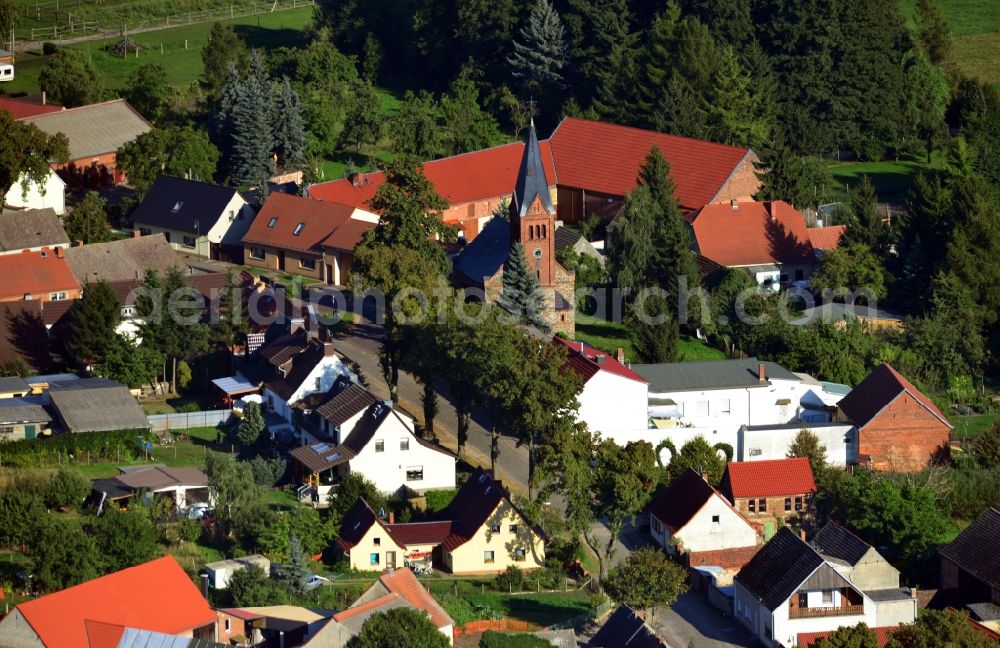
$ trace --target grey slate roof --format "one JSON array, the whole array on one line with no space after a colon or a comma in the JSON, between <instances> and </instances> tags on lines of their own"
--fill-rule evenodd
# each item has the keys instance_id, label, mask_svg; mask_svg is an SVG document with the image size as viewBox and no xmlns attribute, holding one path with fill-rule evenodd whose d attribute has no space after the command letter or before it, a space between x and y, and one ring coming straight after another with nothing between
<instances>
[{"instance_id":1,"label":"grey slate roof","mask_svg":"<svg viewBox=\"0 0 1000 648\"><path fill-rule=\"evenodd\" d=\"M954 541L940 548L939 554L953 562L966 572L994 588L1000 588L1000 510L990 508L958 535Z\"/></svg>"},{"instance_id":2,"label":"grey slate roof","mask_svg":"<svg viewBox=\"0 0 1000 648\"><path fill-rule=\"evenodd\" d=\"M871 548L871 546L843 527L833 522L828 522L817 533L809 544L825 558L838 560L852 566L856 565Z\"/></svg>"},{"instance_id":3,"label":"grey slate roof","mask_svg":"<svg viewBox=\"0 0 1000 648\"><path fill-rule=\"evenodd\" d=\"M150 428L150 422L126 386L105 378L90 378L75 381L53 383L49 388L49 395L52 407L61 423L70 431L77 433Z\"/></svg>"},{"instance_id":4,"label":"grey slate roof","mask_svg":"<svg viewBox=\"0 0 1000 648\"><path fill-rule=\"evenodd\" d=\"M38 247L53 247L58 245L69 246L69 240L59 217L52 208L11 212L0 216L0 251L9 252Z\"/></svg>"},{"instance_id":5,"label":"grey slate roof","mask_svg":"<svg viewBox=\"0 0 1000 648\"><path fill-rule=\"evenodd\" d=\"M666 648L667 644L638 616L634 610L625 605L621 605L605 622L591 640L589 645L600 648Z\"/></svg>"},{"instance_id":6,"label":"grey slate roof","mask_svg":"<svg viewBox=\"0 0 1000 648\"><path fill-rule=\"evenodd\" d=\"M69 160L89 158L116 151L124 144L132 141L142 134L151 130L152 126L123 99L109 101L45 114L27 118L21 121L34 124L43 131L50 134L63 132L69 140Z\"/></svg>"},{"instance_id":7,"label":"grey slate roof","mask_svg":"<svg viewBox=\"0 0 1000 648\"><path fill-rule=\"evenodd\" d=\"M886 588L888 589L868 590L864 592L867 596L877 603L900 600L908 600L912 598L909 588Z\"/></svg>"},{"instance_id":8,"label":"grey slate roof","mask_svg":"<svg viewBox=\"0 0 1000 648\"><path fill-rule=\"evenodd\" d=\"M823 558L807 544L786 527L782 527L737 574L735 580L761 601L770 610L774 610L789 598L810 575L825 564Z\"/></svg>"},{"instance_id":9,"label":"grey slate roof","mask_svg":"<svg viewBox=\"0 0 1000 648\"><path fill-rule=\"evenodd\" d=\"M30 391L30 385L25 379L19 376L5 376L0 378L0 392L4 393L11 392L26 392Z\"/></svg>"},{"instance_id":10,"label":"grey slate roof","mask_svg":"<svg viewBox=\"0 0 1000 648\"><path fill-rule=\"evenodd\" d=\"M510 247L510 224L505 218L494 216L471 243L464 248L455 261L455 267L456 271L470 280L481 286L484 279L491 277L503 266L509 255Z\"/></svg>"},{"instance_id":11,"label":"grey slate roof","mask_svg":"<svg viewBox=\"0 0 1000 648\"><path fill-rule=\"evenodd\" d=\"M513 203L520 216L524 216L531 204L537 197L541 199L543 206L551 213L556 212L551 201L548 182L546 177L535 127L532 119L530 126L528 141L524 150L513 197Z\"/></svg>"},{"instance_id":12,"label":"grey slate roof","mask_svg":"<svg viewBox=\"0 0 1000 648\"><path fill-rule=\"evenodd\" d=\"M654 392L665 392L755 387L768 384L758 380L758 368L760 361L755 358L726 360L680 363L635 364L630 367L650 383L650 390ZM766 378L800 382L799 378L775 362L764 362Z\"/></svg>"},{"instance_id":13,"label":"grey slate roof","mask_svg":"<svg viewBox=\"0 0 1000 648\"><path fill-rule=\"evenodd\" d=\"M52 417L42 404L40 398L26 397L28 398L18 398L0 399L0 424L29 423L46 423L51 421Z\"/></svg>"},{"instance_id":14,"label":"grey slate roof","mask_svg":"<svg viewBox=\"0 0 1000 648\"><path fill-rule=\"evenodd\" d=\"M205 235L218 222L226 207L237 193L235 189L229 187L169 176L161 175L156 179L143 200L130 215L135 226L148 225L196 235Z\"/></svg>"},{"instance_id":15,"label":"grey slate roof","mask_svg":"<svg viewBox=\"0 0 1000 648\"><path fill-rule=\"evenodd\" d=\"M65 255L72 271L80 283L103 281L112 282L141 280L148 268L155 268L163 277L170 267L184 268L181 259L162 234L152 235L73 247L66 250Z\"/></svg>"},{"instance_id":16,"label":"grey slate roof","mask_svg":"<svg viewBox=\"0 0 1000 648\"><path fill-rule=\"evenodd\" d=\"M555 247L557 251L569 247L576 245L583 237L580 233L564 226L556 228L554 237L555 239Z\"/></svg>"}]
</instances>

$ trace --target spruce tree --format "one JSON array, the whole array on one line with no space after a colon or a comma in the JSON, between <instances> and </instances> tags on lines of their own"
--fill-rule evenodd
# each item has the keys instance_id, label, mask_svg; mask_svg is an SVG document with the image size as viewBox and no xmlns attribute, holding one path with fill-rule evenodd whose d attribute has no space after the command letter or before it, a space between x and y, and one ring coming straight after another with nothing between
<instances>
[{"instance_id":1,"label":"spruce tree","mask_svg":"<svg viewBox=\"0 0 1000 648\"><path fill-rule=\"evenodd\" d=\"M677 347L679 335L678 321L671 315L671 308L666 299L658 295L648 295L641 303L636 303L630 308L628 318L629 333L635 349L643 361L649 363L659 363L674 362L679 359Z\"/></svg>"},{"instance_id":2,"label":"spruce tree","mask_svg":"<svg viewBox=\"0 0 1000 648\"><path fill-rule=\"evenodd\" d=\"M302 113L299 95L291 86L288 78L284 77L277 94L274 111L274 127L275 147L282 169L298 169L306 162L306 151L309 144Z\"/></svg>"},{"instance_id":3,"label":"spruce tree","mask_svg":"<svg viewBox=\"0 0 1000 648\"><path fill-rule=\"evenodd\" d=\"M70 315L72 324L67 342L67 347L71 353L86 364L101 364L110 346L114 344L115 330L120 320L121 306L112 288L104 280L96 283L85 285L82 298L73 304Z\"/></svg>"},{"instance_id":4,"label":"spruce tree","mask_svg":"<svg viewBox=\"0 0 1000 648\"><path fill-rule=\"evenodd\" d=\"M306 562L305 551L299 536L293 532L289 539L289 564L287 565L283 580L292 592L299 596L304 596L307 592L306 587L309 576L309 571Z\"/></svg>"},{"instance_id":5,"label":"spruce tree","mask_svg":"<svg viewBox=\"0 0 1000 648\"><path fill-rule=\"evenodd\" d=\"M721 143L759 148L770 140L772 125L767 98L762 95L754 80L742 64L734 48L722 47L714 88L713 99L708 107L709 139Z\"/></svg>"},{"instance_id":6,"label":"spruce tree","mask_svg":"<svg viewBox=\"0 0 1000 648\"><path fill-rule=\"evenodd\" d=\"M547 334L551 328L542 316L546 307L543 295L541 291L538 277L528 267L523 246L516 242L511 248L504 266L502 291L497 303L517 318L519 323L534 327Z\"/></svg>"},{"instance_id":7,"label":"spruce tree","mask_svg":"<svg viewBox=\"0 0 1000 648\"><path fill-rule=\"evenodd\" d=\"M560 85L563 79L561 72L566 64L567 48L563 23L557 11L548 0L538 0L520 34L520 38L513 43L514 53L507 59L512 68L514 77L524 82L527 90L531 92L541 92L543 88Z\"/></svg>"},{"instance_id":8,"label":"spruce tree","mask_svg":"<svg viewBox=\"0 0 1000 648\"><path fill-rule=\"evenodd\" d=\"M81 202L76 205L70 213L64 219L65 230L70 240L79 241L90 244L110 241L112 239L110 226L105 208L107 201L94 191L89 191Z\"/></svg>"},{"instance_id":9,"label":"spruce tree","mask_svg":"<svg viewBox=\"0 0 1000 648\"><path fill-rule=\"evenodd\" d=\"M224 91L224 102L232 102L232 106L224 105L229 122L227 130L231 140L230 161L231 182L243 185L263 184L274 172L273 96L262 56L257 49L251 55L250 74L232 91Z\"/></svg>"}]
</instances>

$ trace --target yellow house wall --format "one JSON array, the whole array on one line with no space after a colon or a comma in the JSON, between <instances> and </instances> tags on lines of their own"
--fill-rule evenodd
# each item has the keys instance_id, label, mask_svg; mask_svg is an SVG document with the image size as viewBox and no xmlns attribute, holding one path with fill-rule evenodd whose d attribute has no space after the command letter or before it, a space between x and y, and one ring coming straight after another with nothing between
<instances>
[{"instance_id":1,"label":"yellow house wall","mask_svg":"<svg viewBox=\"0 0 1000 648\"><path fill-rule=\"evenodd\" d=\"M350 549L349 555L350 565L352 569L367 571L381 571L386 568L386 553L395 551L396 561L396 566L401 567L404 559L405 549L394 542L384 528L375 523L357 544ZM379 553L379 564L371 565L370 558L371 553ZM374 544L377 537L380 541L379 545Z\"/></svg>"},{"instance_id":2,"label":"yellow house wall","mask_svg":"<svg viewBox=\"0 0 1000 648\"><path fill-rule=\"evenodd\" d=\"M522 569L533 569L543 567L545 560L545 549L543 540L505 499L497 507L486 522L469 541L450 552L444 551L444 562L453 574L474 573L489 573L505 571L511 564ZM486 550L494 551L494 563L486 563L484 557ZM515 551L518 547L526 550L523 560L515 560ZM500 525L499 533L492 532L491 527L499 521ZM511 524L517 524L516 534L510 532Z\"/></svg>"}]
</instances>

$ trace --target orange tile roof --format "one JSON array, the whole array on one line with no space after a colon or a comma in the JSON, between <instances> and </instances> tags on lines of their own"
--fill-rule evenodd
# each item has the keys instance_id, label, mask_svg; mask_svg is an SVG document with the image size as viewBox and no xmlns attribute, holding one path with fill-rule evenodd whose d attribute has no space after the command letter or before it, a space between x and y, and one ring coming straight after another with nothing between
<instances>
[{"instance_id":1,"label":"orange tile roof","mask_svg":"<svg viewBox=\"0 0 1000 648\"><path fill-rule=\"evenodd\" d=\"M753 152L748 148L731 146L613 124L567 117L558 126L548 141L551 146L557 174L556 179L559 186L570 187L622 197L635 187L639 169L653 145L657 146L671 165L670 177L675 184L677 201L684 208L695 209L713 201L741 161Z\"/></svg>"},{"instance_id":2,"label":"orange tile roof","mask_svg":"<svg viewBox=\"0 0 1000 648\"><path fill-rule=\"evenodd\" d=\"M832 226L810 228L807 230L810 241L814 249L823 250L832 250L837 248L846 229L845 225L836 225Z\"/></svg>"},{"instance_id":3,"label":"orange tile roof","mask_svg":"<svg viewBox=\"0 0 1000 648\"><path fill-rule=\"evenodd\" d=\"M95 621L87 619L84 622L86 630L89 648L117 648L119 642L126 629L124 625L114 624Z\"/></svg>"},{"instance_id":4,"label":"orange tile roof","mask_svg":"<svg viewBox=\"0 0 1000 648\"><path fill-rule=\"evenodd\" d=\"M137 566L125 569L31 601L19 604L17 608L47 648L78 648L88 645L87 621L97 622L171 634L176 634L216 622L216 615L196 586L172 556L166 556Z\"/></svg>"},{"instance_id":5,"label":"orange tile roof","mask_svg":"<svg viewBox=\"0 0 1000 648\"><path fill-rule=\"evenodd\" d=\"M375 227L375 223L354 218L347 221L338 227L323 241L323 245L327 248L345 251L353 251L358 244L360 243L365 232Z\"/></svg>"},{"instance_id":6,"label":"orange tile roof","mask_svg":"<svg viewBox=\"0 0 1000 648\"><path fill-rule=\"evenodd\" d=\"M25 252L0 256L0 276L5 278L0 291L0 297L13 297L22 298L26 294L33 294L63 291L80 290L80 285L65 258L49 250L34 252Z\"/></svg>"},{"instance_id":7,"label":"orange tile roof","mask_svg":"<svg viewBox=\"0 0 1000 648\"><path fill-rule=\"evenodd\" d=\"M426 588L422 586L410 569L404 568L380 575L379 581L386 589L402 598L410 605L428 613L432 622L439 628L455 623L438 603Z\"/></svg>"},{"instance_id":8,"label":"orange tile roof","mask_svg":"<svg viewBox=\"0 0 1000 648\"><path fill-rule=\"evenodd\" d=\"M524 147L522 141L427 162L423 166L424 173L433 184L437 192L452 205L459 204L511 194L515 186ZM354 186L350 179L345 179L312 185L307 192L311 198L369 209L368 203L384 180L384 173L380 171L361 175L359 186ZM550 150L544 141L541 145L543 165L550 184L554 184L555 173Z\"/></svg>"},{"instance_id":9,"label":"orange tile roof","mask_svg":"<svg viewBox=\"0 0 1000 648\"><path fill-rule=\"evenodd\" d=\"M790 458L784 459L738 462L729 462L726 471L719 490L731 500L735 498L792 496L816 492L816 486L808 458Z\"/></svg>"},{"instance_id":10,"label":"orange tile roof","mask_svg":"<svg viewBox=\"0 0 1000 648\"><path fill-rule=\"evenodd\" d=\"M820 632L799 633L797 639L797 645L802 648L812 648L817 645L820 639L827 639L833 631L824 631ZM897 629L897 626L883 627L869 628L875 632L877 644L881 648L887 645L891 633Z\"/></svg>"},{"instance_id":11,"label":"orange tile roof","mask_svg":"<svg viewBox=\"0 0 1000 648\"><path fill-rule=\"evenodd\" d=\"M0 97L0 111L5 111L9 113L14 120L19 120L63 110L62 106L54 104L42 104L24 100Z\"/></svg>"},{"instance_id":12,"label":"orange tile roof","mask_svg":"<svg viewBox=\"0 0 1000 648\"><path fill-rule=\"evenodd\" d=\"M351 206L330 202L325 202L277 192L272 192L242 239L244 244L260 244L303 252L320 253L319 246L339 227L348 221L355 208ZM298 236L293 233L301 225Z\"/></svg>"},{"instance_id":13,"label":"orange tile roof","mask_svg":"<svg viewBox=\"0 0 1000 648\"><path fill-rule=\"evenodd\" d=\"M384 606L401 598L398 594L391 592L390 593L366 603L349 608L334 615L333 619L338 622L341 622L364 613Z\"/></svg>"},{"instance_id":14,"label":"orange tile roof","mask_svg":"<svg viewBox=\"0 0 1000 648\"><path fill-rule=\"evenodd\" d=\"M577 372L585 383L602 370L632 380L645 384L649 384L647 380L609 354L584 343L580 341L565 339L554 335L553 343L567 346L567 357L566 366Z\"/></svg>"},{"instance_id":15,"label":"orange tile roof","mask_svg":"<svg viewBox=\"0 0 1000 648\"><path fill-rule=\"evenodd\" d=\"M783 201L761 202L739 202L735 210L730 203L706 205L694 215L691 222L699 253L724 266L733 267L773 264L808 263L816 261L803 215Z\"/></svg>"}]
</instances>

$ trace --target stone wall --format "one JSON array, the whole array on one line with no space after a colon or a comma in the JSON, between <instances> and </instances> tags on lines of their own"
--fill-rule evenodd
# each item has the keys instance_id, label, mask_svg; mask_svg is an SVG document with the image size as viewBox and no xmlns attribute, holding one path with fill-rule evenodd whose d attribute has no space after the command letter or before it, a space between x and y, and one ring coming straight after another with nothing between
<instances>
[{"instance_id":1,"label":"stone wall","mask_svg":"<svg viewBox=\"0 0 1000 648\"><path fill-rule=\"evenodd\" d=\"M885 408L859 432L859 454L872 456L872 467L876 470L904 472L914 472L922 470L943 451L947 451L951 429L907 393L903 393Z\"/></svg>"},{"instance_id":2,"label":"stone wall","mask_svg":"<svg viewBox=\"0 0 1000 648\"><path fill-rule=\"evenodd\" d=\"M724 203L732 200L747 201L752 200L754 195L760 191L762 184L761 180L756 176L757 172L753 165L755 161L759 163L759 158L751 152L737 167L712 201L714 203Z\"/></svg>"}]
</instances>

